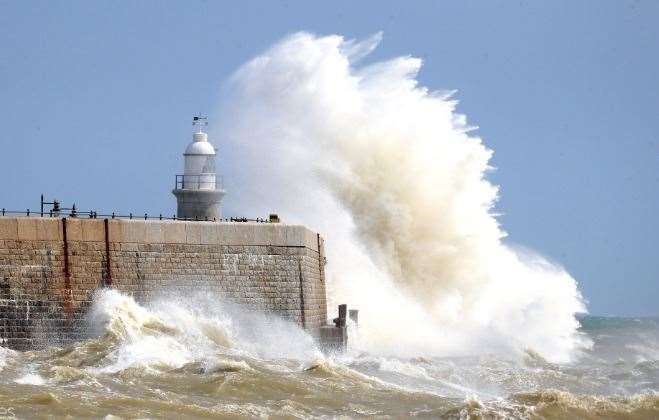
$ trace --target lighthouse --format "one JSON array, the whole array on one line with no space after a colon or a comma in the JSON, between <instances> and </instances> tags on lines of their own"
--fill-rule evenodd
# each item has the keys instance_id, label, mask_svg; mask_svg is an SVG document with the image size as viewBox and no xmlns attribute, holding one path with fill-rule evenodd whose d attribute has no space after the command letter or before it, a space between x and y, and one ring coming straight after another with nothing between
<instances>
[{"instance_id":1,"label":"lighthouse","mask_svg":"<svg viewBox=\"0 0 659 420\"><path fill-rule=\"evenodd\" d=\"M195 116L192 123L193 127L192 141L187 147L184 154L184 169L183 174L177 174L175 178L175 187L173 192L177 200L177 217L182 219L203 220L221 220L221 201L226 192L223 188L222 178L216 174L215 162L216 158L216 149L208 140L208 136L204 129L207 125L207 118L203 116Z\"/></svg>"}]
</instances>

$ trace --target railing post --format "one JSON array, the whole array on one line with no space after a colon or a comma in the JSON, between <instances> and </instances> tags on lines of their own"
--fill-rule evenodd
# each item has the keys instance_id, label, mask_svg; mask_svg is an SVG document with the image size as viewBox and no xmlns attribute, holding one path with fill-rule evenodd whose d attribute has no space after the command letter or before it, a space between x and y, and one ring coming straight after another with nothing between
<instances>
[{"instance_id":1,"label":"railing post","mask_svg":"<svg viewBox=\"0 0 659 420\"><path fill-rule=\"evenodd\" d=\"M333 321L336 327L345 327L346 325L347 313L347 304L340 304L338 307L339 316L338 317L333 319Z\"/></svg>"}]
</instances>

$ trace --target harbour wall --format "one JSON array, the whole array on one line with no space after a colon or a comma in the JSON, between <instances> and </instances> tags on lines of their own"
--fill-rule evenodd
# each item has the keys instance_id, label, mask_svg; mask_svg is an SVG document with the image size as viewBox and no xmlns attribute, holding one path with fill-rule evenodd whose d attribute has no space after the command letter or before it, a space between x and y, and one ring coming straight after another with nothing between
<instances>
[{"instance_id":1,"label":"harbour wall","mask_svg":"<svg viewBox=\"0 0 659 420\"><path fill-rule=\"evenodd\" d=\"M317 337L327 320L323 238L303 226L268 223L231 223L170 221L21 217L0 217L0 346L21 350L34 349L86 338L89 334L84 317L92 303L94 291L103 287L111 287L131 295L139 302L147 302L152 297L170 294L180 299L202 292L243 305L249 309L273 313L298 324Z\"/></svg>"}]
</instances>

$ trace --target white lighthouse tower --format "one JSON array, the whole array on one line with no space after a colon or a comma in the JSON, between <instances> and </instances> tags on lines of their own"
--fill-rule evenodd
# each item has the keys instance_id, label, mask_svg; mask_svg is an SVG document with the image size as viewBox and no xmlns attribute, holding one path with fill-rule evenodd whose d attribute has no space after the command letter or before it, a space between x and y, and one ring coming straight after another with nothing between
<instances>
[{"instance_id":1,"label":"white lighthouse tower","mask_svg":"<svg viewBox=\"0 0 659 420\"><path fill-rule=\"evenodd\" d=\"M193 140L187 147L184 154L184 174L176 175L175 188L172 192L177 198L177 217L182 219L203 220L221 220L221 201L226 192L223 188L221 176L217 176L215 167L216 149L208 140L208 135L204 132L204 128L207 124L207 118L202 116L195 116L193 120L194 133Z\"/></svg>"}]
</instances>

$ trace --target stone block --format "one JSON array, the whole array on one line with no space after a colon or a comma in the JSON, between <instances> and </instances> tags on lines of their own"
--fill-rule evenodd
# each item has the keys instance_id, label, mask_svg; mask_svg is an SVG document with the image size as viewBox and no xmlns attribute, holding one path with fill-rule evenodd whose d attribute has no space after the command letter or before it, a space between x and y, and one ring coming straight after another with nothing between
<instances>
[{"instance_id":1,"label":"stone block","mask_svg":"<svg viewBox=\"0 0 659 420\"><path fill-rule=\"evenodd\" d=\"M138 250L138 245L135 243L121 243L120 250L126 252L137 252Z\"/></svg>"},{"instance_id":2,"label":"stone block","mask_svg":"<svg viewBox=\"0 0 659 420\"><path fill-rule=\"evenodd\" d=\"M316 234L303 226L286 225L278 224L255 223L229 222L227 223L216 223L215 227L218 237L217 244L222 245L268 246L278 246L283 247L287 246L306 247L314 251L318 251L318 239Z\"/></svg>"},{"instance_id":3,"label":"stone block","mask_svg":"<svg viewBox=\"0 0 659 420\"><path fill-rule=\"evenodd\" d=\"M290 227L286 225L278 224L251 224L247 230L250 239L249 243L254 245L277 246L286 246L287 242L287 231Z\"/></svg>"},{"instance_id":4,"label":"stone block","mask_svg":"<svg viewBox=\"0 0 659 420\"><path fill-rule=\"evenodd\" d=\"M181 244L186 243L186 222L176 221L166 221L162 222L161 229L165 243L172 244Z\"/></svg>"},{"instance_id":5,"label":"stone block","mask_svg":"<svg viewBox=\"0 0 659 420\"><path fill-rule=\"evenodd\" d=\"M195 223L201 226L200 235L200 243L212 245L219 244L219 235L217 227L218 223L214 222L197 222Z\"/></svg>"},{"instance_id":6,"label":"stone block","mask_svg":"<svg viewBox=\"0 0 659 420\"><path fill-rule=\"evenodd\" d=\"M24 218L17 218L18 240L24 241L37 240L37 229L36 218L26 217Z\"/></svg>"},{"instance_id":7,"label":"stone block","mask_svg":"<svg viewBox=\"0 0 659 420\"><path fill-rule=\"evenodd\" d=\"M122 220L120 221L122 228L123 234L123 238L125 242L137 243L146 243L146 221L142 220Z\"/></svg>"},{"instance_id":8,"label":"stone block","mask_svg":"<svg viewBox=\"0 0 659 420\"><path fill-rule=\"evenodd\" d=\"M301 225L287 225L287 237L286 246L295 247L304 247L317 252L318 250L318 237L316 233Z\"/></svg>"},{"instance_id":9,"label":"stone block","mask_svg":"<svg viewBox=\"0 0 659 420\"><path fill-rule=\"evenodd\" d=\"M302 226L287 226L286 235L286 246L304 246L307 237L306 232L306 228Z\"/></svg>"},{"instance_id":10,"label":"stone block","mask_svg":"<svg viewBox=\"0 0 659 420\"><path fill-rule=\"evenodd\" d=\"M108 225L109 233L109 239L110 243L120 243L125 241L124 238L123 227L120 220L115 219L111 219L108 221L109 227Z\"/></svg>"},{"instance_id":11,"label":"stone block","mask_svg":"<svg viewBox=\"0 0 659 420\"><path fill-rule=\"evenodd\" d=\"M318 234L312 231L305 227L303 227L304 231L304 242L303 246L304 246L309 249L316 251L318 251Z\"/></svg>"},{"instance_id":12,"label":"stone block","mask_svg":"<svg viewBox=\"0 0 659 420\"><path fill-rule=\"evenodd\" d=\"M201 222L185 222L186 239L186 243L191 244L201 244L201 232L203 227Z\"/></svg>"},{"instance_id":13,"label":"stone block","mask_svg":"<svg viewBox=\"0 0 659 420\"><path fill-rule=\"evenodd\" d=\"M146 242L151 244L162 243L164 242L164 236L162 227L163 223L160 221L146 221Z\"/></svg>"},{"instance_id":14,"label":"stone block","mask_svg":"<svg viewBox=\"0 0 659 420\"><path fill-rule=\"evenodd\" d=\"M36 219L37 231L37 239L47 241L62 241L62 233L61 220L58 218L40 218Z\"/></svg>"},{"instance_id":15,"label":"stone block","mask_svg":"<svg viewBox=\"0 0 659 420\"><path fill-rule=\"evenodd\" d=\"M218 242L223 245L232 245L241 242L239 229L237 227L237 223L219 223L216 228L218 233Z\"/></svg>"},{"instance_id":16,"label":"stone block","mask_svg":"<svg viewBox=\"0 0 659 420\"><path fill-rule=\"evenodd\" d=\"M302 230L292 226L275 224L230 222L217 224L218 238L218 243L223 245L260 246L287 246L291 242L289 231L292 229L299 232L297 236L293 236L293 241L299 243L304 241Z\"/></svg>"},{"instance_id":17,"label":"stone block","mask_svg":"<svg viewBox=\"0 0 659 420\"><path fill-rule=\"evenodd\" d=\"M82 230L82 221L76 218L66 217L66 221L67 241L82 241L83 237Z\"/></svg>"},{"instance_id":18,"label":"stone block","mask_svg":"<svg viewBox=\"0 0 659 420\"><path fill-rule=\"evenodd\" d=\"M279 246L287 246L287 234L288 226L279 224L269 224L271 225L266 225L270 231L270 245Z\"/></svg>"},{"instance_id":19,"label":"stone block","mask_svg":"<svg viewBox=\"0 0 659 420\"><path fill-rule=\"evenodd\" d=\"M4 217L0 217L0 239L5 240L18 240L18 222L16 218Z\"/></svg>"},{"instance_id":20,"label":"stone block","mask_svg":"<svg viewBox=\"0 0 659 420\"><path fill-rule=\"evenodd\" d=\"M104 221L100 219L90 219L86 220L80 219L81 226L82 230L82 240L86 242L105 242L105 232Z\"/></svg>"}]
</instances>

